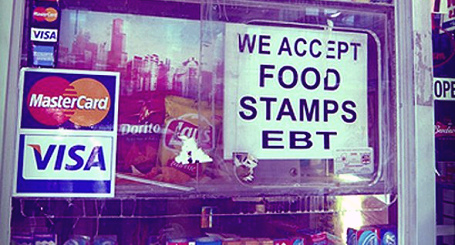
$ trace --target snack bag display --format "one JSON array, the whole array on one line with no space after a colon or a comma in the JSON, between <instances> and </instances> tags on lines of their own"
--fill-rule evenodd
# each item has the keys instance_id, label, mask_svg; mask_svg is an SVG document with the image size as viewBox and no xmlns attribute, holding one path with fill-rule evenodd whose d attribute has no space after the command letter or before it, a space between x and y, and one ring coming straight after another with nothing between
<instances>
[{"instance_id":1,"label":"snack bag display","mask_svg":"<svg viewBox=\"0 0 455 245\"><path fill-rule=\"evenodd\" d=\"M366 226L368 227L363 227L359 230L356 233L356 245L362 245L375 244L379 244L380 238L380 233L379 229L373 226Z\"/></svg>"},{"instance_id":2,"label":"snack bag display","mask_svg":"<svg viewBox=\"0 0 455 245\"><path fill-rule=\"evenodd\" d=\"M136 93L131 96L121 96L119 106L117 158L117 172L123 173L146 174L151 172L152 168L156 167L157 159L157 154L164 121L165 111L164 100L165 96L165 92L149 92Z\"/></svg>"},{"instance_id":3,"label":"snack bag display","mask_svg":"<svg viewBox=\"0 0 455 245\"><path fill-rule=\"evenodd\" d=\"M357 230L353 228L348 228L347 231L347 239L346 244L349 245L356 245L357 243Z\"/></svg>"},{"instance_id":4,"label":"snack bag display","mask_svg":"<svg viewBox=\"0 0 455 245\"><path fill-rule=\"evenodd\" d=\"M378 225L376 226L379 230L380 228L380 237L381 245L397 245L398 243L397 227L393 225Z\"/></svg>"},{"instance_id":5,"label":"snack bag display","mask_svg":"<svg viewBox=\"0 0 455 245\"><path fill-rule=\"evenodd\" d=\"M93 245L117 245L117 236L115 235L104 235L102 236L96 236L94 239Z\"/></svg>"},{"instance_id":6,"label":"snack bag display","mask_svg":"<svg viewBox=\"0 0 455 245\"><path fill-rule=\"evenodd\" d=\"M42 245L46 244L47 245L56 245L57 243L57 235L55 234L34 234L34 245Z\"/></svg>"},{"instance_id":7,"label":"snack bag display","mask_svg":"<svg viewBox=\"0 0 455 245\"><path fill-rule=\"evenodd\" d=\"M274 245L305 245L304 242L305 241L301 238L288 238L284 239L275 239L274 241Z\"/></svg>"},{"instance_id":8,"label":"snack bag display","mask_svg":"<svg viewBox=\"0 0 455 245\"><path fill-rule=\"evenodd\" d=\"M68 239L63 245L89 245L91 240L90 237L82 235L74 235Z\"/></svg>"},{"instance_id":9,"label":"snack bag display","mask_svg":"<svg viewBox=\"0 0 455 245\"><path fill-rule=\"evenodd\" d=\"M160 143L159 158L162 174L159 175L157 180L172 183L183 183L195 178L200 177L207 165L211 163L212 159L209 155L215 148L216 129L221 120L219 109L213 111L207 102L198 102L192 99L175 96L166 96L165 101L166 115L164 132Z\"/></svg>"}]
</instances>

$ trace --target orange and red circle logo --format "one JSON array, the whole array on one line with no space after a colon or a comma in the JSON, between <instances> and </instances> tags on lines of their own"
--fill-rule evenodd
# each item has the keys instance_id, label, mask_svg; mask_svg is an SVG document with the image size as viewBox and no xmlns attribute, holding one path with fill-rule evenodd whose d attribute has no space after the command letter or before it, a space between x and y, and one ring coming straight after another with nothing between
<instances>
[{"instance_id":1,"label":"orange and red circle logo","mask_svg":"<svg viewBox=\"0 0 455 245\"><path fill-rule=\"evenodd\" d=\"M50 22L54 22L58 17L58 11L54 8L50 7L46 8L42 7L36 7L33 12L33 18L36 20L40 22L45 21Z\"/></svg>"},{"instance_id":2,"label":"orange and red circle logo","mask_svg":"<svg viewBox=\"0 0 455 245\"><path fill-rule=\"evenodd\" d=\"M95 79L89 78L81 78L76 80L71 83L63 78L55 76L51 76L42 79L35 83L28 94L27 101L27 106L33 118L44 125L53 126L58 126L69 120L75 125L87 127L95 125L102 121L107 115L110 109L111 99L108 91L104 85Z\"/></svg>"}]
</instances>

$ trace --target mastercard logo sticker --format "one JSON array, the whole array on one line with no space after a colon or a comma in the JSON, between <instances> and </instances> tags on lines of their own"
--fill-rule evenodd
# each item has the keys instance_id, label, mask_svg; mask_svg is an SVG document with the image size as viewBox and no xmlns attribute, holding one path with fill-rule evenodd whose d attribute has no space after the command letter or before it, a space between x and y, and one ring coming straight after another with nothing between
<instances>
[{"instance_id":1,"label":"mastercard logo sticker","mask_svg":"<svg viewBox=\"0 0 455 245\"><path fill-rule=\"evenodd\" d=\"M27 98L27 107L33 118L42 124L50 126L58 126L68 121L76 125L86 127L95 125L102 121L107 115L110 109L111 103L111 99L108 91L104 85L95 79L89 78L80 78L70 83L70 82L63 78L55 76L51 76L42 79L36 82L31 89Z\"/></svg>"},{"instance_id":2,"label":"mastercard logo sticker","mask_svg":"<svg viewBox=\"0 0 455 245\"><path fill-rule=\"evenodd\" d=\"M36 7L33 12L33 18L36 20L40 22L45 21L50 22L54 22L58 17L58 11L54 8L50 7L46 8L42 7Z\"/></svg>"}]
</instances>

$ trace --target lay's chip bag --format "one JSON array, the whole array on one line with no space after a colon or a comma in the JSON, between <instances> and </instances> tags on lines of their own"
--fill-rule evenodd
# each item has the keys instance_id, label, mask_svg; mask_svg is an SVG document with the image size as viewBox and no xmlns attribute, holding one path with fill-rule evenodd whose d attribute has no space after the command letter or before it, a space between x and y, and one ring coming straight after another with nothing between
<instances>
[{"instance_id":1,"label":"lay's chip bag","mask_svg":"<svg viewBox=\"0 0 455 245\"><path fill-rule=\"evenodd\" d=\"M216 130L221 122L221 111L217 109L213 109L207 102L199 102L195 100L172 95L165 98L165 106L166 110L165 125L159 148L159 159L162 173L157 180L173 183L183 183L202 176L207 164L211 164L212 160L210 155L215 148L215 141L217 134Z\"/></svg>"}]
</instances>

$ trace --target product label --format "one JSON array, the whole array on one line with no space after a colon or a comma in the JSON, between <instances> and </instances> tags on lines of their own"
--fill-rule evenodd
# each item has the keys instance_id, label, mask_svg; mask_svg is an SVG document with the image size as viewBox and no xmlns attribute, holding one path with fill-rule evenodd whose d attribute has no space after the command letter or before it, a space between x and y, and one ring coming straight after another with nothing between
<instances>
[{"instance_id":1,"label":"product label","mask_svg":"<svg viewBox=\"0 0 455 245\"><path fill-rule=\"evenodd\" d=\"M187 114L181 117L181 118L169 121L169 122L165 130L165 137L164 141L165 145L168 149L174 149L178 148L182 145L181 136L185 136L189 138L193 138L197 140L200 146L204 149L210 149L213 145L213 127L209 125L208 127L203 128L190 122L184 119L191 119L197 123L198 115L194 114ZM208 121L204 118L200 118L206 122Z\"/></svg>"},{"instance_id":2,"label":"product label","mask_svg":"<svg viewBox=\"0 0 455 245\"><path fill-rule=\"evenodd\" d=\"M57 243L57 238L55 234L35 234L34 237L34 245L56 245Z\"/></svg>"},{"instance_id":3,"label":"product label","mask_svg":"<svg viewBox=\"0 0 455 245\"><path fill-rule=\"evenodd\" d=\"M155 134L159 134L162 132L161 125L157 124L153 124L153 123L141 125L128 124L124 123L126 124L121 124L119 127L119 133L122 135L142 135Z\"/></svg>"},{"instance_id":4,"label":"product label","mask_svg":"<svg viewBox=\"0 0 455 245\"><path fill-rule=\"evenodd\" d=\"M379 245L379 237L378 233L379 231L375 228L371 228L373 229L364 229L357 231L357 235L356 233L357 239L357 245Z\"/></svg>"},{"instance_id":5,"label":"product label","mask_svg":"<svg viewBox=\"0 0 455 245\"><path fill-rule=\"evenodd\" d=\"M398 244L398 241L395 233L390 231L388 231L384 233L381 239L381 245L394 245Z\"/></svg>"},{"instance_id":6,"label":"product label","mask_svg":"<svg viewBox=\"0 0 455 245\"><path fill-rule=\"evenodd\" d=\"M453 125L446 125L440 122L436 122L435 129L435 136L436 138L441 137L455 137L455 127L454 129Z\"/></svg>"}]
</instances>

